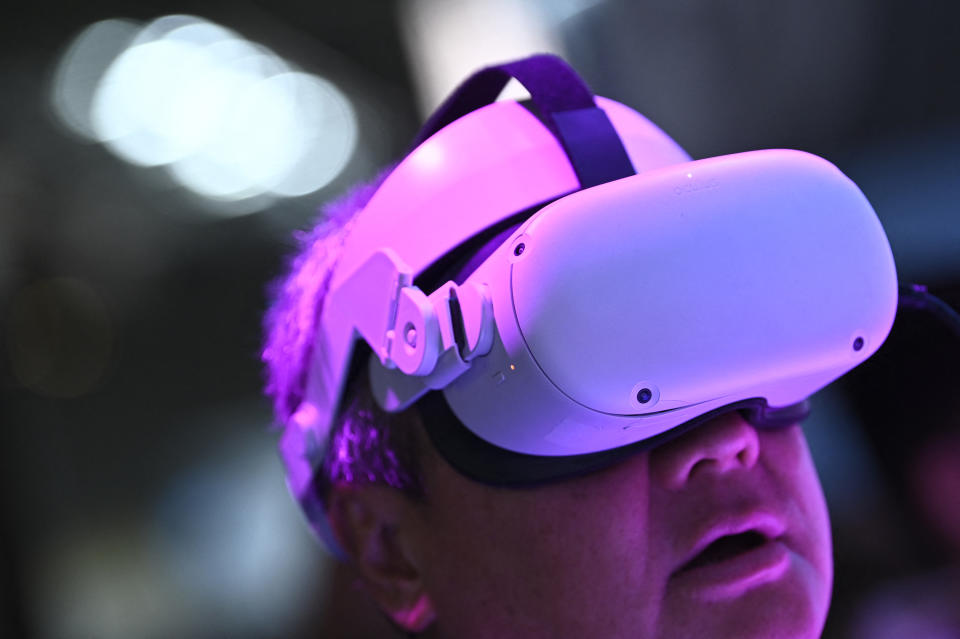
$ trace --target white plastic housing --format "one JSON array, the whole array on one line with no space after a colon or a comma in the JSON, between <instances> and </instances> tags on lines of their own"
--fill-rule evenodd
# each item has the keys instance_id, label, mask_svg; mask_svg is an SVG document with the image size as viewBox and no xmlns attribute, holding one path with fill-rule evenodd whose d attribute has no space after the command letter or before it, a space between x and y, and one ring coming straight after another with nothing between
<instances>
[{"instance_id":1,"label":"white plastic housing","mask_svg":"<svg viewBox=\"0 0 960 639\"><path fill-rule=\"evenodd\" d=\"M716 407L742 399L762 397L775 407L801 401L869 357L883 343L892 325L898 296L892 253L880 223L860 190L828 161L799 151L773 150L723 156L647 172L566 196L535 214L466 281L486 284L492 292L497 333L490 352L444 390L452 409L467 427L496 446L535 455L569 455L609 449L653 436Z\"/></svg>"}]
</instances>

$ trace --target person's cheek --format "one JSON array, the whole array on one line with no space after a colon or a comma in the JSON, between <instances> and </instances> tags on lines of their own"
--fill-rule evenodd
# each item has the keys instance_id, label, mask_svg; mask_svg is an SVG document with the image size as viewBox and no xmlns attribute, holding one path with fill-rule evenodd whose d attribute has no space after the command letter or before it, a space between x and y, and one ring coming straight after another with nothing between
<instances>
[{"instance_id":1,"label":"person's cheek","mask_svg":"<svg viewBox=\"0 0 960 639\"><path fill-rule=\"evenodd\" d=\"M658 615L668 571L661 560L670 555L664 552L667 521L653 512L649 468L649 454L644 452L635 455L612 467L557 486L556 498L566 524L563 530L566 536L557 538L555 542L568 548L570 597L567 602L567 611L576 612L578 633L570 632L570 626L558 636L600 636L609 638L650 636Z\"/></svg>"},{"instance_id":2,"label":"person's cheek","mask_svg":"<svg viewBox=\"0 0 960 639\"><path fill-rule=\"evenodd\" d=\"M651 531L647 521L649 498L645 459L639 458L616 468L559 483L521 490L494 489L451 476L436 499L430 535L435 562L430 581L436 593L439 620L459 637L478 636L518 637L599 636L611 638L634 636L636 630L652 626L660 581L649 564Z\"/></svg>"},{"instance_id":3,"label":"person's cheek","mask_svg":"<svg viewBox=\"0 0 960 639\"><path fill-rule=\"evenodd\" d=\"M777 492L777 500L789 508L788 514L790 526L788 541L801 560L809 563L808 584L811 596L825 621L832 589L833 573L832 544L828 511L822 488L802 429L798 425L789 428L766 431L761 434L761 463L766 473L775 480L771 482Z\"/></svg>"}]
</instances>

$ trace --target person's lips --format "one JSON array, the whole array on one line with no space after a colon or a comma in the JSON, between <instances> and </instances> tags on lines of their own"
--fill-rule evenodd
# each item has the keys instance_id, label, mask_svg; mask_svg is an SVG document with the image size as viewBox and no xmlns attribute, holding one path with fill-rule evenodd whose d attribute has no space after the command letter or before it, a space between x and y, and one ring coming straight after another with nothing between
<instances>
[{"instance_id":1,"label":"person's lips","mask_svg":"<svg viewBox=\"0 0 960 639\"><path fill-rule=\"evenodd\" d=\"M741 516L726 516L715 518L696 536L696 540L680 564L678 571L694 568L701 564L715 563L740 551L746 551L767 541L779 538L785 531L786 526L781 518L771 513L763 511L757 511Z\"/></svg>"},{"instance_id":2,"label":"person's lips","mask_svg":"<svg viewBox=\"0 0 960 639\"><path fill-rule=\"evenodd\" d=\"M699 536L672 575L680 583L691 588L704 598L713 600L733 597L755 586L778 578L786 569L789 563L789 551L781 539L786 529L783 519L766 512L756 512L740 517L724 517L710 523Z\"/></svg>"}]
</instances>

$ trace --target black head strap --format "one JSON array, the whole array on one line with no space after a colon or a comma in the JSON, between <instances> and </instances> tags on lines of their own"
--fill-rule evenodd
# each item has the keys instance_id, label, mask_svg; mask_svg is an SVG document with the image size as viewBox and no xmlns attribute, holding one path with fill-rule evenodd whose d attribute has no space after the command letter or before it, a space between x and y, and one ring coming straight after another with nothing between
<instances>
[{"instance_id":1,"label":"black head strap","mask_svg":"<svg viewBox=\"0 0 960 639\"><path fill-rule=\"evenodd\" d=\"M519 60L485 68L472 75L459 86L434 113L421 130L414 143L416 147L442 128L468 113L494 102L510 79L515 78L528 90L547 127L559 142L570 160L582 189L636 174L620 139L605 112L596 106L592 93L583 81L567 63L555 55L540 54Z\"/></svg>"},{"instance_id":2,"label":"black head strap","mask_svg":"<svg viewBox=\"0 0 960 639\"><path fill-rule=\"evenodd\" d=\"M935 317L953 332L960 339L960 314L941 299L928 292L927 287L919 284L900 285L899 290L898 308L911 310L926 311Z\"/></svg>"}]
</instances>

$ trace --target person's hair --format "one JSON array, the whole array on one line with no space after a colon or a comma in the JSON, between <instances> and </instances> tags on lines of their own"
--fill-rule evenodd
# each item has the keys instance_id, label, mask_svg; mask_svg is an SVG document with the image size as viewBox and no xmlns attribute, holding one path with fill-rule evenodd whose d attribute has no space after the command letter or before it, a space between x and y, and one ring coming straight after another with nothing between
<instances>
[{"instance_id":1,"label":"person's hair","mask_svg":"<svg viewBox=\"0 0 960 639\"><path fill-rule=\"evenodd\" d=\"M331 276L339 258L342 246L355 215L365 206L389 172L385 172L372 182L359 185L339 199L323 207L319 221L312 230L294 235L298 245L284 275L273 283L270 294L272 301L264 317L265 340L261 358L266 366L265 393L272 398L276 420L282 425L286 425L303 400L318 321L324 304ZM330 487L338 482L355 483L380 483L395 487L413 496L422 496L417 418L415 411L392 414L381 409L372 397L364 367L359 367L347 384L341 407L333 423L325 457L314 479L314 488L324 501Z\"/></svg>"}]
</instances>

